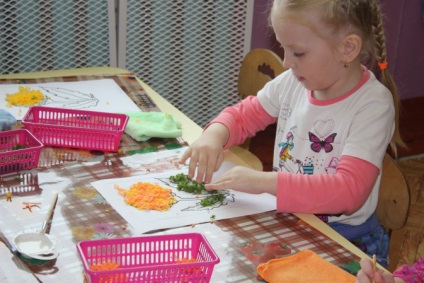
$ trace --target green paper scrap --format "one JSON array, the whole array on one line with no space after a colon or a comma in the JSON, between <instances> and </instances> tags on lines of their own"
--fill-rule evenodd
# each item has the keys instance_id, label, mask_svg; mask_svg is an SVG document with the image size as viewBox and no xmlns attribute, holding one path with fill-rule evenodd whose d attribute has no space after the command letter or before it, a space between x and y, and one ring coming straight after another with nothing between
<instances>
[{"instance_id":1,"label":"green paper scrap","mask_svg":"<svg viewBox=\"0 0 424 283\"><path fill-rule=\"evenodd\" d=\"M356 276L357 274L361 268L359 262L355 261L352 261L348 263L341 266L341 268L350 273L351 274Z\"/></svg>"},{"instance_id":2,"label":"green paper scrap","mask_svg":"<svg viewBox=\"0 0 424 283\"><path fill-rule=\"evenodd\" d=\"M176 138L182 136L181 122L177 121L170 115L166 113L160 112L127 112L124 114L128 115L129 119L124 132L139 142L148 140L151 138Z\"/></svg>"},{"instance_id":3,"label":"green paper scrap","mask_svg":"<svg viewBox=\"0 0 424 283\"><path fill-rule=\"evenodd\" d=\"M158 146L150 146L152 147L148 147L132 150L126 151L125 154L128 155L132 155L141 153L141 154L154 152L158 150ZM167 143L163 146L168 150L176 149L178 148L182 148L182 145L177 143Z\"/></svg>"},{"instance_id":4,"label":"green paper scrap","mask_svg":"<svg viewBox=\"0 0 424 283\"><path fill-rule=\"evenodd\" d=\"M158 147L156 146L150 146L152 147L148 147L134 150L126 151L125 154L130 155L132 155L140 153L144 154L145 153L149 153L157 151Z\"/></svg>"}]
</instances>

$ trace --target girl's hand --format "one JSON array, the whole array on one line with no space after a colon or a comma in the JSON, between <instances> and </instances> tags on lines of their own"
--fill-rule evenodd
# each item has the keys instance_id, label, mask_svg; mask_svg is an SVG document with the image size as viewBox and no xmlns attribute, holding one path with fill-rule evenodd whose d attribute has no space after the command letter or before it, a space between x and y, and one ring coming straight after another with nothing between
<instances>
[{"instance_id":1,"label":"girl's hand","mask_svg":"<svg viewBox=\"0 0 424 283\"><path fill-rule=\"evenodd\" d=\"M184 154L181 159L179 163L185 163L188 158L190 158L189 166L188 177L192 179L196 176L195 181L199 183L203 182L208 183L210 182L213 174L221 165L224 159L224 151L222 146L217 146L209 139L203 136L195 141Z\"/></svg>"},{"instance_id":2,"label":"girl's hand","mask_svg":"<svg viewBox=\"0 0 424 283\"><path fill-rule=\"evenodd\" d=\"M204 185L207 190L217 190L232 189L238 191L254 194L269 193L275 195L277 186L277 172L265 172L259 171L245 167L241 166L236 166L220 177L212 183Z\"/></svg>"},{"instance_id":3,"label":"girl's hand","mask_svg":"<svg viewBox=\"0 0 424 283\"><path fill-rule=\"evenodd\" d=\"M373 264L371 260L369 259L362 259L360 262L361 269L358 273L357 276L356 283L371 283L374 278L374 283L397 283L404 282L403 280L399 278L395 278L390 274L381 270L377 270L374 272L373 268Z\"/></svg>"},{"instance_id":4,"label":"girl's hand","mask_svg":"<svg viewBox=\"0 0 424 283\"><path fill-rule=\"evenodd\" d=\"M202 182L209 183L212 178L213 172L219 169L224 159L224 146L227 142L229 138L229 133L227 128L223 124L217 123L213 123L204 131L200 138L195 141L183 155L179 163L184 164L190 158L189 166L188 177L192 179L196 176L195 181L199 183ZM197 169L197 175L196 172L196 167Z\"/></svg>"}]
</instances>

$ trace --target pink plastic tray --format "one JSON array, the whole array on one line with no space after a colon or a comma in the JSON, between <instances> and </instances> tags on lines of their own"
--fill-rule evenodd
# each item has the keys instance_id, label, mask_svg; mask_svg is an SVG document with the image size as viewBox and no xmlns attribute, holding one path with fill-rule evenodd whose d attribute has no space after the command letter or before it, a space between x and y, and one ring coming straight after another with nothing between
<instances>
[{"instance_id":1,"label":"pink plastic tray","mask_svg":"<svg viewBox=\"0 0 424 283\"><path fill-rule=\"evenodd\" d=\"M196 233L186 233L182 234L142 236L125 238L104 239L98 240L85 240L77 244L77 248L82 260L87 281L90 283L109 282L158 282L162 283L177 282L209 282L213 271L214 265L220 262L218 257L203 235ZM93 271L89 269L93 265L100 264L106 262L112 262L119 265L118 269L107 271ZM190 260L195 259L195 262L177 263L183 260Z\"/></svg>"},{"instance_id":2,"label":"pink plastic tray","mask_svg":"<svg viewBox=\"0 0 424 283\"><path fill-rule=\"evenodd\" d=\"M3 174L36 168L38 164L40 152L44 145L28 131L24 129L15 130L0 132L0 174Z\"/></svg>"},{"instance_id":3,"label":"pink plastic tray","mask_svg":"<svg viewBox=\"0 0 424 283\"><path fill-rule=\"evenodd\" d=\"M28 110L21 123L36 137L46 146L54 146L115 152L118 150L121 138L128 121L128 116L124 114L111 113L81 110L58 108L38 106L33 106Z\"/></svg>"}]
</instances>

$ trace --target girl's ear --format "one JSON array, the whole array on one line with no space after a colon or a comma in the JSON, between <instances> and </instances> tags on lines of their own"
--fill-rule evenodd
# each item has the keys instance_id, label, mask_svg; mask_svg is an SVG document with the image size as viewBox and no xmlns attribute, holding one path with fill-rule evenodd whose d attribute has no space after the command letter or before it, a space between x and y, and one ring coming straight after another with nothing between
<instances>
[{"instance_id":1,"label":"girl's ear","mask_svg":"<svg viewBox=\"0 0 424 283\"><path fill-rule=\"evenodd\" d=\"M352 62L353 61L359 56L362 46L362 39L359 35L355 34L349 34L343 39L342 50L342 54L343 62L348 63Z\"/></svg>"}]
</instances>

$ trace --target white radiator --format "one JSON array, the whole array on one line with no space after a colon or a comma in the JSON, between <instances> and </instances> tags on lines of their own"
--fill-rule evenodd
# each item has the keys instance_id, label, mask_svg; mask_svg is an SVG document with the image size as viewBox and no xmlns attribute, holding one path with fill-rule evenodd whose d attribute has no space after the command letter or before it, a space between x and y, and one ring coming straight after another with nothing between
<instances>
[{"instance_id":1,"label":"white radiator","mask_svg":"<svg viewBox=\"0 0 424 283\"><path fill-rule=\"evenodd\" d=\"M134 73L166 99L201 126L203 126L226 106L232 105L239 101L237 89L237 78L242 59L250 48L251 29L253 13L253 0L65 0L13 0L0 2L0 70L2 74L100 66L118 66Z\"/></svg>"},{"instance_id":2,"label":"white radiator","mask_svg":"<svg viewBox=\"0 0 424 283\"><path fill-rule=\"evenodd\" d=\"M9 0L0 2L0 70L2 74L51 70L99 66L116 66L116 27L115 5L113 0L57 0L53 1L45 0Z\"/></svg>"}]
</instances>

